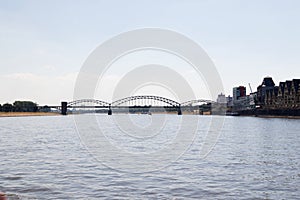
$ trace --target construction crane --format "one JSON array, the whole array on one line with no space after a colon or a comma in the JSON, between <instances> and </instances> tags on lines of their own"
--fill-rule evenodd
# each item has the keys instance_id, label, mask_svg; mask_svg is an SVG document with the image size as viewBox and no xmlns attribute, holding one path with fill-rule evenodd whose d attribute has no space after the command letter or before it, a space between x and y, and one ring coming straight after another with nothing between
<instances>
[{"instance_id":1,"label":"construction crane","mask_svg":"<svg viewBox=\"0 0 300 200\"><path fill-rule=\"evenodd\" d=\"M250 83L248 83L251 93L253 93Z\"/></svg>"},{"instance_id":2,"label":"construction crane","mask_svg":"<svg viewBox=\"0 0 300 200\"><path fill-rule=\"evenodd\" d=\"M249 101L250 107L255 108L256 103L255 102L255 97L256 99L255 94L254 95L250 84L249 82L248 84L251 92L250 95L250 103Z\"/></svg>"}]
</instances>

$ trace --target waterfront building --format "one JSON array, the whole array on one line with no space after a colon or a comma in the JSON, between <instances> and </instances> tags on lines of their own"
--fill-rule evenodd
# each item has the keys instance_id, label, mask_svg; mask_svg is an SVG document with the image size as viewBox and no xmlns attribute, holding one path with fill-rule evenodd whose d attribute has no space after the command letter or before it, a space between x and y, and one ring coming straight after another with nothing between
<instances>
[{"instance_id":1,"label":"waterfront building","mask_svg":"<svg viewBox=\"0 0 300 200\"><path fill-rule=\"evenodd\" d=\"M234 87L233 90L233 98L232 105L233 111L243 110L247 110L252 109L255 107L254 96L253 94L247 95L246 94L246 87L244 86L240 86L238 87Z\"/></svg>"},{"instance_id":2,"label":"waterfront building","mask_svg":"<svg viewBox=\"0 0 300 200\"><path fill-rule=\"evenodd\" d=\"M222 93L218 95L217 99L217 103L220 104L227 104L226 98L224 94L222 94Z\"/></svg>"},{"instance_id":3,"label":"waterfront building","mask_svg":"<svg viewBox=\"0 0 300 200\"><path fill-rule=\"evenodd\" d=\"M227 105L228 107L232 107L233 105L233 96L232 98L229 94L226 98Z\"/></svg>"},{"instance_id":4,"label":"waterfront building","mask_svg":"<svg viewBox=\"0 0 300 200\"><path fill-rule=\"evenodd\" d=\"M246 109L251 111L256 108L264 113L269 113L276 115L292 115L292 116L300 114L300 79L287 80L284 82L279 82L279 86L276 86L272 78L273 77L265 77L262 82L262 84L257 87L257 92L253 92L249 95L241 96L241 92L240 87L243 86L233 88L233 106L231 107L227 106L236 112L243 111L247 113Z\"/></svg>"},{"instance_id":5,"label":"waterfront building","mask_svg":"<svg viewBox=\"0 0 300 200\"><path fill-rule=\"evenodd\" d=\"M272 78L270 77L265 77L263 80L262 84L257 87L257 104L260 105L264 105L266 100L267 92L269 96L270 95L270 91L274 90L275 83L274 82Z\"/></svg>"},{"instance_id":6,"label":"waterfront building","mask_svg":"<svg viewBox=\"0 0 300 200\"><path fill-rule=\"evenodd\" d=\"M292 82L293 82L292 87L292 94L293 98L292 99L293 107L300 108L300 79L293 79Z\"/></svg>"},{"instance_id":7,"label":"waterfront building","mask_svg":"<svg viewBox=\"0 0 300 200\"><path fill-rule=\"evenodd\" d=\"M278 98L278 94L279 88L278 86L274 86L274 87L267 89L265 91L263 98L263 102L260 102L260 105L264 105L265 107L268 106L277 107L278 101L277 96Z\"/></svg>"},{"instance_id":8,"label":"waterfront building","mask_svg":"<svg viewBox=\"0 0 300 200\"><path fill-rule=\"evenodd\" d=\"M245 97L246 95L246 87L242 86L238 86L240 87L234 87L233 90L233 101L235 101L239 99L241 97Z\"/></svg>"},{"instance_id":9,"label":"waterfront building","mask_svg":"<svg viewBox=\"0 0 300 200\"><path fill-rule=\"evenodd\" d=\"M255 106L254 100L252 95L248 95L241 97L237 100L233 102L233 109L234 111L243 110L249 110L254 108Z\"/></svg>"},{"instance_id":10,"label":"waterfront building","mask_svg":"<svg viewBox=\"0 0 300 200\"><path fill-rule=\"evenodd\" d=\"M257 99L259 103L263 108L272 109L299 109L300 107L300 79L294 79L292 80L286 80L285 82L281 82L280 81L279 86L274 86L272 87L270 86L267 88L263 86L259 87L258 93L261 95L257 97ZM269 84L272 85L274 84Z\"/></svg>"}]
</instances>

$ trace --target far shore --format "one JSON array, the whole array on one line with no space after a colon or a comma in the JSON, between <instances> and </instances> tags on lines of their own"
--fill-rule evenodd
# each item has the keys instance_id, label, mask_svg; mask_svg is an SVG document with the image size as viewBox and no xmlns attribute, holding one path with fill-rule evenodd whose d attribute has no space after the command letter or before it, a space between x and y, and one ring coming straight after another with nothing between
<instances>
[{"instance_id":1,"label":"far shore","mask_svg":"<svg viewBox=\"0 0 300 200\"><path fill-rule=\"evenodd\" d=\"M266 118L278 118L293 119L300 119L300 116L293 116L277 115L238 115L241 117L251 117Z\"/></svg>"},{"instance_id":2,"label":"far shore","mask_svg":"<svg viewBox=\"0 0 300 200\"><path fill-rule=\"evenodd\" d=\"M60 113L48 112L0 112L0 117L18 117L35 116L53 116L60 115Z\"/></svg>"},{"instance_id":3,"label":"far shore","mask_svg":"<svg viewBox=\"0 0 300 200\"><path fill-rule=\"evenodd\" d=\"M279 115L281 116L273 115L259 115L254 117L267 118L279 118L294 119L300 119L300 116L283 116Z\"/></svg>"},{"instance_id":4,"label":"far shore","mask_svg":"<svg viewBox=\"0 0 300 200\"><path fill-rule=\"evenodd\" d=\"M61 115L60 113L52 112L0 112L0 118L3 117L19 117L36 116L57 116ZM250 117L269 118L278 118L295 119L300 119L300 116L286 116L268 115L240 115L241 117L245 116L246 117ZM177 112L154 112L150 114L176 114L177 116ZM184 115L197 115L196 113L184 111L181 113ZM122 113L114 113L117 114L124 114ZM69 113L69 115L72 115L72 113ZM103 113L98 113L101 114L105 114ZM209 114L205 114L203 115L207 115ZM137 112L136 114L138 114Z\"/></svg>"}]
</instances>

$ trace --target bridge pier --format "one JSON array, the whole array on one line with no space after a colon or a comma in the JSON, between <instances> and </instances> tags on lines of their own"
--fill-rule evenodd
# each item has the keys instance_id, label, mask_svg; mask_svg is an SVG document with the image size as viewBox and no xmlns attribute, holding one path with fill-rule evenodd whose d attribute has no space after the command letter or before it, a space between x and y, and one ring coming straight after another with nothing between
<instances>
[{"instance_id":1,"label":"bridge pier","mask_svg":"<svg viewBox=\"0 0 300 200\"><path fill-rule=\"evenodd\" d=\"M69 103L65 102L61 102L61 114L63 115L67 115L67 104Z\"/></svg>"},{"instance_id":2,"label":"bridge pier","mask_svg":"<svg viewBox=\"0 0 300 200\"><path fill-rule=\"evenodd\" d=\"M178 115L182 115L181 107L180 105L177 109Z\"/></svg>"},{"instance_id":3,"label":"bridge pier","mask_svg":"<svg viewBox=\"0 0 300 200\"><path fill-rule=\"evenodd\" d=\"M108 115L112 115L111 104L109 104Z\"/></svg>"}]
</instances>

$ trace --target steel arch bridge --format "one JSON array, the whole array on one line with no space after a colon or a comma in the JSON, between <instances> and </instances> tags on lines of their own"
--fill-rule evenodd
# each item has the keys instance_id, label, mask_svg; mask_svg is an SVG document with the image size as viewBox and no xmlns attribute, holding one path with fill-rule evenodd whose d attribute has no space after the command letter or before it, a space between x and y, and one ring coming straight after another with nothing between
<instances>
[{"instance_id":1,"label":"steel arch bridge","mask_svg":"<svg viewBox=\"0 0 300 200\"><path fill-rule=\"evenodd\" d=\"M211 100L199 99L197 100L192 100L181 103L181 106L191 106L198 103L215 103L215 102Z\"/></svg>"},{"instance_id":2,"label":"steel arch bridge","mask_svg":"<svg viewBox=\"0 0 300 200\"><path fill-rule=\"evenodd\" d=\"M96 107L109 107L110 105L110 104L104 101L91 99L80 99L82 100L77 100L70 102L67 103L68 107L74 107L79 105L77 104L83 104L87 103L90 104L94 104L98 106Z\"/></svg>"},{"instance_id":3,"label":"steel arch bridge","mask_svg":"<svg viewBox=\"0 0 300 200\"><path fill-rule=\"evenodd\" d=\"M92 109L99 108L108 109L108 114L111 115L112 113L112 108L139 107L149 107L153 106L167 108L171 108L177 110L178 114L181 115L181 107L185 107L192 106L195 104L200 103L214 103L213 101L209 100L200 99L196 100L192 100L181 103L178 102L164 97L149 95L139 95L137 96L133 96L127 97L111 102L111 103L100 100L90 99L82 99L69 102L62 102L60 107L61 113L61 114L66 115L67 113L68 108L70 108L77 109L75 108ZM155 102L161 103L158 105L154 105Z\"/></svg>"},{"instance_id":4,"label":"steel arch bridge","mask_svg":"<svg viewBox=\"0 0 300 200\"><path fill-rule=\"evenodd\" d=\"M113 107L122 105L123 104L133 102L138 102L140 99L141 101L139 101L145 103L144 104L145 106L148 102L149 105L150 101L152 104L154 100L155 101L161 102L169 106L177 107L181 106L179 105L181 104L173 100L166 98L158 96L142 95L138 95L140 96L132 96L120 99L115 101L111 104Z\"/></svg>"}]
</instances>

